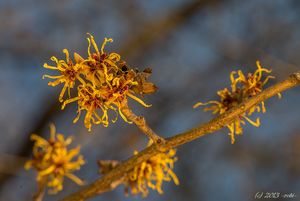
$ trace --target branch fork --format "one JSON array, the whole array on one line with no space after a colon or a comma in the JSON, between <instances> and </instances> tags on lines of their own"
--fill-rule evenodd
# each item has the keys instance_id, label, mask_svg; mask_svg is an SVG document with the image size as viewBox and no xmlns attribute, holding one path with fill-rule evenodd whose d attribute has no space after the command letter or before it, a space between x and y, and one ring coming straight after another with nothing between
<instances>
[{"instance_id":1,"label":"branch fork","mask_svg":"<svg viewBox=\"0 0 300 201\"><path fill-rule=\"evenodd\" d=\"M128 120L132 122L150 139L155 143L158 144L163 144L165 143L165 139L161 137L153 131L150 127L146 122L145 118L142 116L137 116L128 106L127 100L122 101L121 110L124 115Z\"/></svg>"}]
</instances>

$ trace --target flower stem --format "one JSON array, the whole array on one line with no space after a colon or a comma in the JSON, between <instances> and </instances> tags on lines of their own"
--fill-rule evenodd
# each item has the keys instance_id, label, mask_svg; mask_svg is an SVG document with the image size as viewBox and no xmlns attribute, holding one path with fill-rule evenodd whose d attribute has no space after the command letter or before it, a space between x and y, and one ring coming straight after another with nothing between
<instances>
[{"instance_id":1,"label":"flower stem","mask_svg":"<svg viewBox=\"0 0 300 201\"><path fill-rule=\"evenodd\" d=\"M42 201L44 197L46 186L46 182L47 182L44 178L44 180L38 182L38 189L36 193L35 193L33 197L33 201Z\"/></svg>"},{"instance_id":2,"label":"flower stem","mask_svg":"<svg viewBox=\"0 0 300 201\"><path fill-rule=\"evenodd\" d=\"M143 133L155 143L159 144L160 143L164 143L165 141L163 138L158 135L150 128L146 122L145 118L142 116L137 116L128 106L127 100L122 101L121 110L124 115L128 120L133 122Z\"/></svg>"}]
</instances>

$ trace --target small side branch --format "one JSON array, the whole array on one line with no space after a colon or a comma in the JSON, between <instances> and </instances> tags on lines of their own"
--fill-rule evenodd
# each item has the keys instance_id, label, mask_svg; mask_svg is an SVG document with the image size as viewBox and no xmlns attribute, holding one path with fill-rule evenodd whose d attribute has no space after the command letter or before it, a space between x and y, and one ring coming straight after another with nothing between
<instances>
[{"instance_id":1,"label":"small side branch","mask_svg":"<svg viewBox=\"0 0 300 201\"><path fill-rule=\"evenodd\" d=\"M89 198L93 197L102 193L104 189L108 189L111 188L111 185L118 181L129 171L139 164L153 156L157 154L162 150L166 151L209 134L214 132L220 129L230 123L236 118L240 115L254 106L284 91L297 86L300 84L300 71L291 75L287 79L268 88L256 96L249 99L238 106L233 108L227 112L215 118L210 121L192 129L183 133L179 134L167 139L165 143L158 144L154 144L135 155L125 161L121 163L109 172L89 185L70 195L61 200L64 201L78 201L85 200ZM116 188L116 185L112 186Z\"/></svg>"},{"instance_id":2,"label":"small side branch","mask_svg":"<svg viewBox=\"0 0 300 201\"><path fill-rule=\"evenodd\" d=\"M128 120L133 122L138 128L154 142L158 144L166 142L165 141L165 140L154 132L148 125L146 122L145 118L143 116L139 116L135 115L131 109L128 106L127 100L124 100L122 104L121 110L122 112Z\"/></svg>"},{"instance_id":3,"label":"small side branch","mask_svg":"<svg viewBox=\"0 0 300 201\"><path fill-rule=\"evenodd\" d=\"M33 197L33 201L43 201L44 196L45 194L46 184L46 180L45 180L38 182L38 189L36 193L35 193Z\"/></svg>"}]
</instances>

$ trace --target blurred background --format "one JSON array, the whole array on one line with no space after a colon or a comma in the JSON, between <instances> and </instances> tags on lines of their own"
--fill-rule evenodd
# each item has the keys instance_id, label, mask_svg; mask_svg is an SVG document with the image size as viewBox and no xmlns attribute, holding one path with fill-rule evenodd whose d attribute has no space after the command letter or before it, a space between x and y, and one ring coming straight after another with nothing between
<instances>
[{"instance_id":1,"label":"blurred background","mask_svg":"<svg viewBox=\"0 0 300 201\"><path fill-rule=\"evenodd\" d=\"M70 105L62 112L59 108L58 95L61 87L47 87L47 80L42 80L42 75L47 72L42 66L44 62L48 62L51 56L63 57L62 51L63 47L86 56L87 45L86 32L92 33L100 45L104 37L113 37L115 42L107 46L106 50L118 52L129 65L142 69L150 66L153 70L151 80L160 88L157 93L146 97L146 102L153 104L151 108L144 108L132 100L131 105L137 114L143 114L154 130L164 137L172 136L209 120L213 117L210 113L206 113L199 109L192 109L193 104L199 101L206 101L217 98L216 91L229 86L229 73L233 70L241 69L247 73L256 69L255 60L260 60L262 65L273 70L276 80L271 80L271 84L283 79L293 72L299 70L300 60L300 2L287 0L255 0L249 1L227 0L166 0L162 1L130 0L124 1L110 0L62 0L58 1L16 0L0 0L0 7L0 146L0 200L7 201L30 200L36 188L34 171L24 171L23 162L31 156L32 142L28 139L32 132L45 136L49 136L49 122L55 122L58 131L67 135L75 134L75 144L80 143L87 163L77 174L81 178L90 182L99 177L96 161L100 159L124 160L132 155L133 151L142 149L147 145L147 140L134 125L126 124L121 118L115 123L106 128L102 126L93 126L92 134L88 134L82 119L76 124L71 123L76 114L76 104ZM147 198L136 196L125 197L122 185L113 191L90 200L104 201L111 200L152 200L226 201L255 200L254 196L258 192L296 193L297 197L289 200L300 200L300 107L300 87L283 93L281 101L275 97L266 102L267 113L262 116L260 129L245 125L244 135L236 138L236 143L231 146L228 130L224 129L183 146L178 150L178 160L175 170L182 184L176 186L171 182L163 185L164 194L159 196L157 192L151 192ZM57 200L80 188L66 178L64 191L54 196L46 196L45 201Z\"/></svg>"}]
</instances>

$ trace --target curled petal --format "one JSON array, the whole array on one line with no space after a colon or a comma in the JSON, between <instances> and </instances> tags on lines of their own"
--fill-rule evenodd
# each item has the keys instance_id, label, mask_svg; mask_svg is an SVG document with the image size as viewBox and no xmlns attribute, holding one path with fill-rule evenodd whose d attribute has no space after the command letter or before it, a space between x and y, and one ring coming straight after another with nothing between
<instances>
[{"instance_id":1,"label":"curled petal","mask_svg":"<svg viewBox=\"0 0 300 201\"><path fill-rule=\"evenodd\" d=\"M144 102L140 99L133 95L129 93L126 94L131 98L135 100L145 107L150 107L153 105L149 105Z\"/></svg>"},{"instance_id":2,"label":"curled petal","mask_svg":"<svg viewBox=\"0 0 300 201\"><path fill-rule=\"evenodd\" d=\"M66 176L77 184L79 185L83 185L86 183L83 181L75 175L73 174L68 173L67 175L66 173Z\"/></svg>"}]
</instances>

